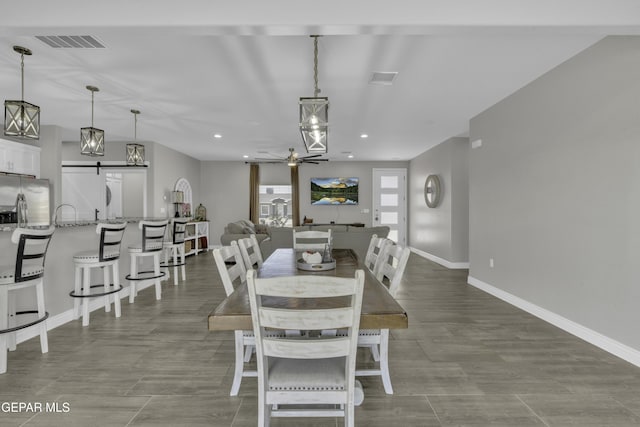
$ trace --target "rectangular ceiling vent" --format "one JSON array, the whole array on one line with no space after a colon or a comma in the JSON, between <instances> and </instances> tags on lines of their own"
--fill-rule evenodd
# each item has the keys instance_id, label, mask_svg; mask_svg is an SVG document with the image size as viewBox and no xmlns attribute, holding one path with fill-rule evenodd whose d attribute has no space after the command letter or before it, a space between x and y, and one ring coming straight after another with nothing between
<instances>
[{"instance_id":1,"label":"rectangular ceiling vent","mask_svg":"<svg viewBox=\"0 0 640 427\"><path fill-rule=\"evenodd\" d=\"M80 36L36 36L37 39L53 48L105 48L105 46L93 36L85 35Z\"/></svg>"},{"instance_id":2,"label":"rectangular ceiling vent","mask_svg":"<svg viewBox=\"0 0 640 427\"><path fill-rule=\"evenodd\" d=\"M392 85L394 80L398 73L399 72L373 72L369 83L377 85Z\"/></svg>"}]
</instances>

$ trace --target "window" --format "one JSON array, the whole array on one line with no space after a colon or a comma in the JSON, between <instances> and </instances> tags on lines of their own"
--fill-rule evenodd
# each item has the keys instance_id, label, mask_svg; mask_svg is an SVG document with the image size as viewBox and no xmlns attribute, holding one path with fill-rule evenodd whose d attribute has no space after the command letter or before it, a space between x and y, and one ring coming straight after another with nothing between
<instances>
[{"instance_id":1,"label":"window","mask_svg":"<svg viewBox=\"0 0 640 427\"><path fill-rule=\"evenodd\" d=\"M292 198L292 189L291 185L259 185L259 191L260 213L260 223L275 227L279 227L292 226L292 208L291 204Z\"/></svg>"}]
</instances>

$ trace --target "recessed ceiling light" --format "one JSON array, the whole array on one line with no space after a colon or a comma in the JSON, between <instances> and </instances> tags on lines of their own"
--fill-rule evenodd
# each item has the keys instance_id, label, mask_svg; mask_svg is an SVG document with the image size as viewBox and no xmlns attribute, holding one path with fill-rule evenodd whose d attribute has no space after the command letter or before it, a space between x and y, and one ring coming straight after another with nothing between
<instances>
[{"instance_id":1,"label":"recessed ceiling light","mask_svg":"<svg viewBox=\"0 0 640 427\"><path fill-rule=\"evenodd\" d=\"M349 154L347 157L351 159L352 158L354 158L354 155L353 154Z\"/></svg>"},{"instance_id":2,"label":"recessed ceiling light","mask_svg":"<svg viewBox=\"0 0 640 427\"><path fill-rule=\"evenodd\" d=\"M360 137L364 139L364 138L368 138L368 134L363 133L363 134L360 135Z\"/></svg>"},{"instance_id":3,"label":"recessed ceiling light","mask_svg":"<svg viewBox=\"0 0 640 427\"><path fill-rule=\"evenodd\" d=\"M243 155L243 158L249 158L249 155Z\"/></svg>"},{"instance_id":4,"label":"recessed ceiling light","mask_svg":"<svg viewBox=\"0 0 640 427\"><path fill-rule=\"evenodd\" d=\"M214 138L218 139L222 138L222 135L217 133L213 135L214 137Z\"/></svg>"}]
</instances>

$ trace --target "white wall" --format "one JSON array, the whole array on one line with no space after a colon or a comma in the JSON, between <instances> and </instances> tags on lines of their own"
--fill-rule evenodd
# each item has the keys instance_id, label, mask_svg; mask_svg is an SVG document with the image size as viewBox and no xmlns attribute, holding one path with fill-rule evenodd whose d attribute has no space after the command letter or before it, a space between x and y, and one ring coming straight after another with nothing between
<instances>
[{"instance_id":1,"label":"white wall","mask_svg":"<svg viewBox=\"0 0 640 427\"><path fill-rule=\"evenodd\" d=\"M483 146L470 152L470 281L474 279L640 352L640 337L637 326L640 322L640 271L637 267L640 253L640 37L607 37L471 120L470 140L482 138ZM494 268L489 267L490 257L496 262Z\"/></svg>"},{"instance_id":2,"label":"white wall","mask_svg":"<svg viewBox=\"0 0 640 427\"><path fill-rule=\"evenodd\" d=\"M452 266L448 263L462 263L466 265L468 258L468 161L469 142L467 138L451 138L425 152L410 161L408 186L410 219L409 224L409 245L434 259L447 261L446 266ZM441 184L441 197L439 205L431 209L425 204L424 189L426 179L431 173L439 176Z\"/></svg>"}]
</instances>

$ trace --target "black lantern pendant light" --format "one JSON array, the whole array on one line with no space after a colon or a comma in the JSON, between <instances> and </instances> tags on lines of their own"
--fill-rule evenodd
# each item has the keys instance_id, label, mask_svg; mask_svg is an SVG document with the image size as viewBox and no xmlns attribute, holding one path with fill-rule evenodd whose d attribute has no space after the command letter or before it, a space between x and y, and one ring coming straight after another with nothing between
<instances>
[{"instance_id":1,"label":"black lantern pendant light","mask_svg":"<svg viewBox=\"0 0 640 427\"><path fill-rule=\"evenodd\" d=\"M128 166L143 166L144 162L145 150L144 145L136 143L137 137L137 115L141 113L139 110L131 109L131 113L133 113L134 117L134 143L126 144L126 162Z\"/></svg>"},{"instance_id":2,"label":"black lantern pendant light","mask_svg":"<svg viewBox=\"0 0 640 427\"><path fill-rule=\"evenodd\" d=\"M300 115L300 120L299 125L302 138L308 153L319 154L327 153L328 149L327 137L328 131L328 108L329 102L327 97L320 97L318 96L321 91L318 87L318 39L319 35L313 35L314 43L314 97L301 97L299 101Z\"/></svg>"},{"instance_id":3,"label":"black lantern pendant light","mask_svg":"<svg viewBox=\"0 0 640 427\"><path fill-rule=\"evenodd\" d=\"M21 55L21 101L11 100L5 100L5 112L4 135L30 139L39 139L40 127L40 107L24 101L24 55L30 56L32 53L29 49L19 46L13 46L13 50Z\"/></svg>"},{"instance_id":4,"label":"black lantern pendant light","mask_svg":"<svg viewBox=\"0 0 640 427\"><path fill-rule=\"evenodd\" d=\"M87 127L81 128L81 154L91 156L104 156L104 130L98 129L93 126L94 122L94 93L100 90L94 86L86 86L87 90L91 91L92 95L91 108L91 127Z\"/></svg>"}]
</instances>

